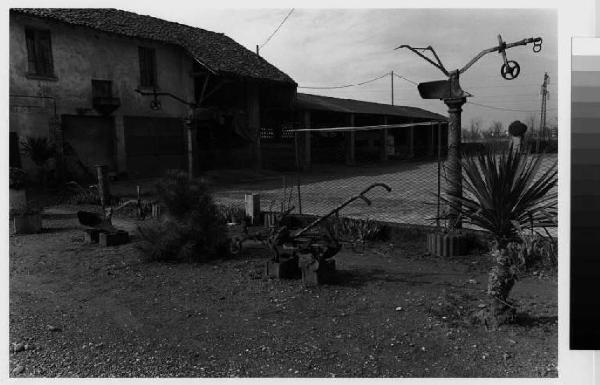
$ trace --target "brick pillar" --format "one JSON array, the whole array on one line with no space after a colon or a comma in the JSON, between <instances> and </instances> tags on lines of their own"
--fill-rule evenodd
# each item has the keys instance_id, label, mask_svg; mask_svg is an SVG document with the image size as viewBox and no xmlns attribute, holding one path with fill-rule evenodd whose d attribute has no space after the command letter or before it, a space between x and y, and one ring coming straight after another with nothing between
<instances>
[{"instance_id":1,"label":"brick pillar","mask_svg":"<svg viewBox=\"0 0 600 385\"><path fill-rule=\"evenodd\" d=\"M260 111L259 88L258 84L253 82L248 82L246 92L247 101L248 123L249 132L254 141L252 150L253 156L253 160L255 168L260 169L262 165L260 139L260 128L261 124L260 119Z\"/></svg>"},{"instance_id":2,"label":"brick pillar","mask_svg":"<svg viewBox=\"0 0 600 385\"><path fill-rule=\"evenodd\" d=\"M304 151L303 169L308 171L311 167L311 132L304 132ZM311 111L304 111L304 128L309 129L311 128Z\"/></svg>"},{"instance_id":3,"label":"brick pillar","mask_svg":"<svg viewBox=\"0 0 600 385\"><path fill-rule=\"evenodd\" d=\"M433 157L434 155L435 143L436 137L436 133L435 126L433 123L430 128L430 136L431 134L430 146L428 150L428 156Z\"/></svg>"},{"instance_id":4,"label":"brick pillar","mask_svg":"<svg viewBox=\"0 0 600 385\"><path fill-rule=\"evenodd\" d=\"M122 115L117 115L114 117L115 125L115 139L116 159L117 173L127 173L127 158L125 142L125 134L124 119Z\"/></svg>"},{"instance_id":5,"label":"brick pillar","mask_svg":"<svg viewBox=\"0 0 600 385\"><path fill-rule=\"evenodd\" d=\"M385 163L388 159L387 152L387 143L388 129L384 127L381 131L381 135L380 156L380 160ZM383 120L383 124L386 125L388 124L388 117L384 115Z\"/></svg>"},{"instance_id":6,"label":"brick pillar","mask_svg":"<svg viewBox=\"0 0 600 385\"><path fill-rule=\"evenodd\" d=\"M346 165L355 165L355 131L350 131L345 133L346 141ZM349 126L354 128L355 124L355 118L354 114L350 114L349 121Z\"/></svg>"},{"instance_id":7,"label":"brick pillar","mask_svg":"<svg viewBox=\"0 0 600 385\"><path fill-rule=\"evenodd\" d=\"M64 139L62 127L60 120L58 116L54 116L49 119L49 135L50 141L54 144L56 152L56 161L55 168L56 176L57 180L62 181L64 177L65 166L64 161Z\"/></svg>"},{"instance_id":8,"label":"brick pillar","mask_svg":"<svg viewBox=\"0 0 600 385\"><path fill-rule=\"evenodd\" d=\"M409 157L412 158L414 157L414 126L410 126L409 129Z\"/></svg>"}]
</instances>

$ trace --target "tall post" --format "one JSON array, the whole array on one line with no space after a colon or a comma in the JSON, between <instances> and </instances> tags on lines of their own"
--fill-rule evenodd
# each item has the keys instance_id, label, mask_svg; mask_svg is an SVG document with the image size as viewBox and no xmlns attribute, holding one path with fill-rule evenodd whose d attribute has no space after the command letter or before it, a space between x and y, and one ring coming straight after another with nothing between
<instances>
[{"instance_id":1,"label":"tall post","mask_svg":"<svg viewBox=\"0 0 600 385\"><path fill-rule=\"evenodd\" d=\"M307 130L304 134L304 160L303 165L304 170L309 170L311 166L311 132ZM304 113L304 129L311 129L311 112L307 109Z\"/></svg>"},{"instance_id":2,"label":"tall post","mask_svg":"<svg viewBox=\"0 0 600 385\"><path fill-rule=\"evenodd\" d=\"M253 138L253 159L255 168L260 170L262 161L261 160L260 131L261 122L260 121L260 112L259 89L258 83L252 82L247 82L247 100L248 122L249 131Z\"/></svg>"},{"instance_id":3,"label":"tall post","mask_svg":"<svg viewBox=\"0 0 600 385\"><path fill-rule=\"evenodd\" d=\"M50 137L54 145L56 154L56 160L55 164L56 176L57 180L62 181L64 176L65 167L64 162L64 149L63 132L61 124L59 119L56 115L50 118L49 123Z\"/></svg>"},{"instance_id":4,"label":"tall post","mask_svg":"<svg viewBox=\"0 0 600 385\"><path fill-rule=\"evenodd\" d=\"M391 105L394 105L394 73L393 69L390 73L391 81Z\"/></svg>"},{"instance_id":5,"label":"tall post","mask_svg":"<svg viewBox=\"0 0 600 385\"><path fill-rule=\"evenodd\" d=\"M388 159L387 154L387 144L388 128L384 127L381 131L380 160L385 163ZM388 122L388 117L384 115L383 120L383 124L387 126Z\"/></svg>"},{"instance_id":6,"label":"tall post","mask_svg":"<svg viewBox=\"0 0 600 385\"><path fill-rule=\"evenodd\" d=\"M97 165L96 167L98 184L97 186L103 212L103 216L107 213L105 211L106 205L110 205L110 187L108 179L108 175L107 171L108 167L105 165Z\"/></svg>"},{"instance_id":7,"label":"tall post","mask_svg":"<svg viewBox=\"0 0 600 385\"><path fill-rule=\"evenodd\" d=\"M355 165L355 131L350 131L346 133L346 165ZM355 127L355 118L354 114L350 114L349 123L350 127Z\"/></svg>"},{"instance_id":8,"label":"tall post","mask_svg":"<svg viewBox=\"0 0 600 385\"><path fill-rule=\"evenodd\" d=\"M188 176L188 180L192 180L194 176L194 169L193 165L194 161L193 150L193 121L190 117L190 119L186 120L186 125L185 123L187 135L187 146Z\"/></svg>"},{"instance_id":9,"label":"tall post","mask_svg":"<svg viewBox=\"0 0 600 385\"><path fill-rule=\"evenodd\" d=\"M412 158L414 157L414 126L410 126L408 129L409 139L409 157Z\"/></svg>"},{"instance_id":10,"label":"tall post","mask_svg":"<svg viewBox=\"0 0 600 385\"><path fill-rule=\"evenodd\" d=\"M460 160L461 140L461 119L462 107L466 102L466 98L460 98L456 99L445 99L444 102L448 107L449 118L448 139L447 171L448 181L448 192L451 197L462 197L462 172ZM450 229L460 229L462 225L459 214L459 208L460 204L455 198L454 203L455 207L450 208L448 221ZM458 82L458 73L451 74L455 76Z\"/></svg>"}]
</instances>

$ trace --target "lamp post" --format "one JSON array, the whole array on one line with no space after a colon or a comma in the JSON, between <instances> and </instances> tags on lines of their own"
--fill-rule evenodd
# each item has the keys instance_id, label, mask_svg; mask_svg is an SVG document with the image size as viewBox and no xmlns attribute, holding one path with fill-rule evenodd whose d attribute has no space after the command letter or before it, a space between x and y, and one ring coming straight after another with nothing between
<instances>
[{"instance_id":1,"label":"lamp post","mask_svg":"<svg viewBox=\"0 0 600 385\"><path fill-rule=\"evenodd\" d=\"M471 95L461 89L459 79L460 75L467 71L472 65L488 53L497 52L501 54L503 59L503 64L500 71L503 78L507 80L512 80L518 77L520 70L519 64L515 61L507 59L506 50L518 46L522 46L533 43L533 51L537 53L541 50L542 37L524 39L511 43L505 43L498 34L499 45L481 51L460 69L449 71L445 68L434 49L430 46L423 48L417 48L406 45L401 45L395 49L407 48L437 68L446 76L447 80L419 83L418 88L421 97L425 99L440 99L447 105L449 113L447 175L449 186L447 192L450 199L454 199L454 205L450 209L448 215L449 229L460 229L462 225L459 214L460 208L459 200L462 195L462 172L460 160L461 134L461 119L462 107ZM426 50L433 54L433 59L425 55Z\"/></svg>"}]
</instances>

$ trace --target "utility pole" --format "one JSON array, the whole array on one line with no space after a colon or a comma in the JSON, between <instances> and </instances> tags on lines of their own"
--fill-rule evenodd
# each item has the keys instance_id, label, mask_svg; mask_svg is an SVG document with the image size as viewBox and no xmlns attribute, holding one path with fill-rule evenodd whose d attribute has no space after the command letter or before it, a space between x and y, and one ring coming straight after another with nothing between
<instances>
[{"instance_id":1,"label":"utility pole","mask_svg":"<svg viewBox=\"0 0 600 385\"><path fill-rule=\"evenodd\" d=\"M544 79L543 83L541 87L541 93L542 97L541 106L540 129L539 135L545 140L546 138L546 118L547 108L546 108L548 93L547 87L549 82L549 77L547 73L544 74ZM539 151L539 146L540 140L538 136L537 148L538 153Z\"/></svg>"},{"instance_id":2,"label":"utility pole","mask_svg":"<svg viewBox=\"0 0 600 385\"><path fill-rule=\"evenodd\" d=\"M391 105L394 105L394 73L393 69L390 73L391 83Z\"/></svg>"},{"instance_id":3,"label":"utility pole","mask_svg":"<svg viewBox=\"0 0 600 385\"><path fill-rule=\"evenodd\" d=\"M460 86L459 77L476 62L488 53L497 52L501 54L504 62L501 68L501 74L504 79L509 80L515 79L520 74L520 65L515 61L506 59L506 49L533 43L533 52L540 52L542 43L542 37L524 39L513 43L505 43L498 34L498 45L482 51L460 69L449 71L445 68L434 49L430 46L423 48L415 48L408 45L401 45L395 49L407 48L437 68L446 76L447 80L419 83L418 90L423 99L440 99L447 105L449 114L447 174L449 185L447 192L452 203L448 216L449 229L460 229L462 225L460 218L460 214L462 194L462 169L460 161L461 133L461 119L462 107L466 102L466 98L472 95L462 90ZM436 61L421 52L430 51Z\"/></svg>"},{"instance_id":4,"label":"utility pole","mask_svg":"<svg viewBox=\"0 0 600 385\"><path fill-rule=\"evenodd\" d=\"M259 45L256 45L256 53L259 57L260 55L260 49Z\"/></svg>"}]
</instances>

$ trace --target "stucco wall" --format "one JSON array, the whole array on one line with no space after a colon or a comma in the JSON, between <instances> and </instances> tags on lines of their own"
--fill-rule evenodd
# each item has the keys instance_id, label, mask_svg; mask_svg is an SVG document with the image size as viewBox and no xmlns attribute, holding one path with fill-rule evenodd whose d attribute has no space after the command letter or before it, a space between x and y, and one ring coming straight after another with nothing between
<instances>
[{"instance_id":1,"label":"stucco wall","mask_svg":"<svg viewBox=\"0 0 600 385\"><path fill-rule=\"evenodd\" d=\"M118 171L126 171L126 159L122 118L128 116L184 117L187 113L187 106L166 97L161 97L162 109L156 112L149 108L151 97L140 95L133 90L139 87L139 69L138 46L154 47L156 51L158 90L172 93L186 100L193 101L192 60L181 48L153 42L107 34L79 27L11 14L10 19L10 94L49 96L56 98L57 116L83 114L90 116L99 115L92 107L92 79L111 80L113 96L120 98L121 106L111 115L115 117L115 149ZM10 97L10 131L15 131L21 136L48 136L49 130L47 122L53 115L52 101L16 98ZM56 80L41 80L27 78L27 51L25 37L25 26L50 30L54 68ZM25 167L29 164L24 159Z\"/></svg>"}]
</instances>

